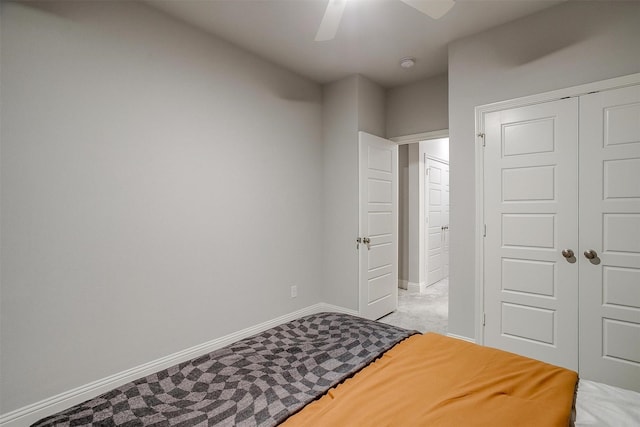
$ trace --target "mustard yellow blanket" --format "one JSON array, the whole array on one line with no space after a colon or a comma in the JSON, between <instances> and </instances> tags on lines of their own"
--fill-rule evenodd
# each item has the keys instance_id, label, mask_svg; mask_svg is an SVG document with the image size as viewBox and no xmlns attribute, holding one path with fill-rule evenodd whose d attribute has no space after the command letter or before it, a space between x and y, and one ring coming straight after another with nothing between
<instances>
[{"instance_id":1,"label":"mustard yellow blanket","mask_svg":"<svg viewBox=\"0 0 640 427\"><path fill-rule=\"evenodd\" d=\"M566 427L569 423L577 378L575 372L525 357L430 333L425 335L415 335L398 344L352 378L328 391L322 398L309 404L282 424L287 427L302 426L554 426Z\"/></svg>"}]
</instances>

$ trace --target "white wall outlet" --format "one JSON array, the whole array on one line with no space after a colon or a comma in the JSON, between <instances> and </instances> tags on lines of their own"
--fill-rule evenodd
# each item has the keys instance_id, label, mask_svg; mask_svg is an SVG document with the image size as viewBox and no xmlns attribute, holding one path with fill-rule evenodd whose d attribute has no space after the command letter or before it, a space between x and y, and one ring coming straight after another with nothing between
<instances>
[{"instance_id":1,"label":"white wall outlet","mask_svg":"<svg viewBox=\"0 0 640 427\"><path fill-rule=\"evenodd\" d=\"M297 296L297 287L298 286L294 285L292 286L291 287L291 298L296 298Z\"/></svg>"}]
</instances>

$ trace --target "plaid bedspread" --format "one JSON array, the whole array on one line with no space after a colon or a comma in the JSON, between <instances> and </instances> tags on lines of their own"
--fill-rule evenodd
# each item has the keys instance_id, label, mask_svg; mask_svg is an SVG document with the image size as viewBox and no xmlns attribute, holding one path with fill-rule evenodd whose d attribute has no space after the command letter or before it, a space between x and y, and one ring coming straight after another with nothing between
<instances>
[{"instance_id":1,"label":"plaid bedspread","mask_svg":"<svg viewBox=\"0 0 640 427\"><path fill-rule=\"evenodd\" d=\"M416 332L352 316L334 313L322 313L304 317L268 330L198 358L180 364L132 382L64 411L36 422L33 426L176 426L273 426L283 421L335 385L354 374L397 343Z\"/></svg>"}]
</instances>

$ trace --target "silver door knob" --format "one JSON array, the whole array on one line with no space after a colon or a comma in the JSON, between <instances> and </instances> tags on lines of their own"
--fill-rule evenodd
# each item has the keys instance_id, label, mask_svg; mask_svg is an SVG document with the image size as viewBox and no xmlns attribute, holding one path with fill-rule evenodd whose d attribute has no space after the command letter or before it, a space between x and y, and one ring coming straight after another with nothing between
<instances>
[{"instance_id":1,"label":"silver door knob","mask_svg":"<svg viewBox=\"0 0 640 427\"><path fill-rule=\"evenodd\" d=\"M367 245L367 249L370 250L370 244L371 242L369 238L368 237L364 237L362 240L363 243Z\"/></svg>"},{"instance_id":2,"label":"silver door knob","mask_svg":"<svg viewBox=\"0 0 640 427\"><path fill-rule=\"evenodd\" d=\"M592 260L596 258L597 258L597 252L591 249L584 251L584 255L587 259Z\"/></svg>"},{"instance_id":3,"label":"silver door knob","mask_svg":"<svg viewBox=\"0 0 640 427\"><path fill-rule=\"evenodd\" d=\"M574 257L574 253L573 250L569 249L566 249L562 250L562 256L568 259Z\"/></svg>"}]
</instances>

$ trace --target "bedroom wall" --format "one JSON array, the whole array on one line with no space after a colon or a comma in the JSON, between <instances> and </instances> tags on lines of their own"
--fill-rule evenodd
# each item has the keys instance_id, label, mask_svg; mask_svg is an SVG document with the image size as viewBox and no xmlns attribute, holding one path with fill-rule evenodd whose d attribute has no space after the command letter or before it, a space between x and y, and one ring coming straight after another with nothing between
<instances>
[{"instance_id":1,"label":"bedroom wall","mask_svg":"<svg viewBox=\"0 0 640 427\"><path fill-rule=\"evenodd\" d=\"M81 2L1 3L2 120L1 197L2 208L0 410L1 414L129 368L320 302L323 247L311 239L323 235L322 87L136 2ZM290 299L290 285L298 286L298 298Z\"/></svg>"},{"instance_id":2,"label":"bedroom wall","mask_svg":"<svg viewBox=\"0 0 640 427\"><path fill-rule=\"evenodd\" d=\"M386 99L386 137L389 138L444 129L448 129L448 77L445 73L418 82L393 88L387 90Z\"/></svg>"},{"instance_id":3,"label":"bedroom wall","mask_svg":"<svg viewBox=\"0 0 640 427\"><path fill-rule=\"evenodd\" d=\"M324 232L322 236L324 249L324 270L323 297L326 302L354 310L358 310L358 256L354 243L358 230L358 207L357 203L358 183L357 157L358 153L357 137L358 125L358 76L352 76L323 86L323 137L324 143L323 162L326 166L324 170L324 203L323 208Z\"/></svg>"},{"instance_id":4,"label":"bedroom wall","mask_svg":"<svg viewBox=\"0 0 640 427\"><path fill-rule=\"evenodd\" d=\"M324 203L324 223L322 239L324 247L324 279L322 287L323 301L352 310L358 310L358 255L355 242L359 232L358 179L358 131L364 131L379 136L385 136L385 90L375 83L360 75L354 75L323 86L323 123Z\"/></svg>"},{"instance_id":5,"label":"bedroom wall","mask_svg":"<svg viewBox=\"0 0 640 427\"><path fill-rule=\"evenodd\" d=\"M358 116L358 130L385 138L386 133L386 90L376 83L363 76L357 75L358 89L358 102L357 106Z\"/></svg>"},{"instance_id":6,"label":"bedroom wall","mask_svg":"<svg viewBox=\"0 0 640 427\"><path fill-rule=\"evenodd\" d=\"M449 106L451 193L451 227L449 332L467 337L474 337L474 322L478 316L474 311L475 293L475 193L475 128L474 106L485 104L639 72L640 68L640 2L569 2L499 27L452 43L449 48Z\"/></svg>"}]
</instances>

